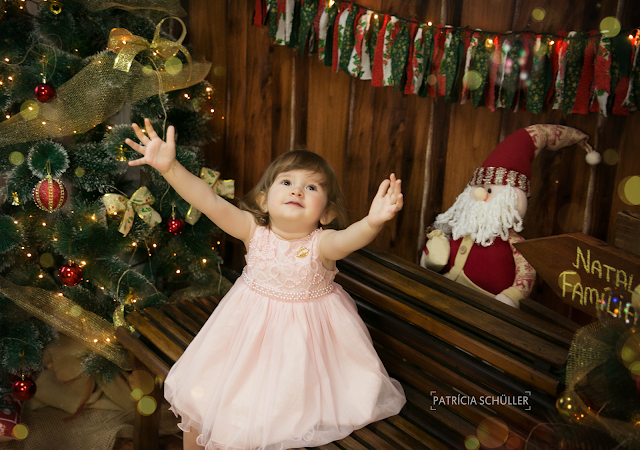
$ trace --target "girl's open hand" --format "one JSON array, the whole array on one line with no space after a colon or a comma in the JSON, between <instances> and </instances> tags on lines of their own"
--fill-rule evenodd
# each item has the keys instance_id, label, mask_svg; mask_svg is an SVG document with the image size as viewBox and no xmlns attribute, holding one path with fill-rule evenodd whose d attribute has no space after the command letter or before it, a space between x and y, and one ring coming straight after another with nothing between
<instances>
[{"instance_id":1,"label":"girl's open hand","mask_svg":"<svg viewBox=\"0 0 640 450\"><path fill-rule=\"evenodd\" d=\"M384 180L381 184L377 193L372 203L367 220L368 224L373 228L380 227L387 221L391 220L403 207L403 196L401 192L401 180L397 179L394 174L391 174L389 179Z\"/></svg>"},{"instance_id":2,"label":"girl's open hand","mask_svg":"<svg viewBox=\"0 0 640 450\"><path fill-rule=\"evenodd\" d=\"M166 142L162 140L154 130L149 119L145 118L144 122L145 130L148 133L145 135L138 125L134 123L132 127L140 143L137 143L127 138L124 142L134 150L143 155L144 157L127 162L131 166L135 166L145 164L149 165L162 173L168 172L175 160L175 130L173 126L169 126L167 130Z\"/></svg>"}]
</instances>

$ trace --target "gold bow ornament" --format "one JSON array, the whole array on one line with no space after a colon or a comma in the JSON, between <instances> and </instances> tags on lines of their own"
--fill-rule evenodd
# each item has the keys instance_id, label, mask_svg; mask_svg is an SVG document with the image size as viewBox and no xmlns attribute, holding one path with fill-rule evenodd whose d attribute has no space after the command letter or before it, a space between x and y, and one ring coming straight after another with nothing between
<instances>
[{"instance_id":1,"label":"gold bow ornament","mask_svg":"<svg viewBox=\"0 0 640 450\"><path fill-rule=\"evenodd\" d=\"M155 199L146 186L141 186L132 196L129 200L123 195L113 193L104 195L102 199L108 214L116 215L118 213L125 212L120 224L119 231L125 236L128 234L132 226L136 214L148 225L152 227L160 223L162 219L159 213L150 206L155 202Z\"/></svg>"},{"instance_id":2,"label":"gold bow ornament","mask_svg":"<svg viewBox=\"0 0 640 450\"><path fill-rule=\"evenodd\" d=\"M234 180L220 180L220 172L204 167L200 170L200 178L207 182L218 195L225 198L232 199L234 198L234 193L235 189ZM193 225L198 221L201 216L201 212L197 209L191 206L188 211L185 218L185 222Z\"/></svg>"},{"instance_id":3,"label":"gold bow ornament","mask_svg":"<svg viewBox=\"0 0 640 450\"><path fill-rule=\"evenodd\" d=\"M128 73L137 54L145 50L150 50L168 60L176 55L180 50L185 55L188 61L189 69L189 81L191 77L192 60L191 56L187 49L181 44L186 36L186 27L183 21L176 17L171 17L179 21L183 26L181 37L176 41L160 37L160 29L162 24L168 17L158 23L156 27L153 39L151 43L139 36L134 35L129 31L123 28L115 28L111 30L107 48L117 54L113 68Z\"/></svg>"}]
</instances>

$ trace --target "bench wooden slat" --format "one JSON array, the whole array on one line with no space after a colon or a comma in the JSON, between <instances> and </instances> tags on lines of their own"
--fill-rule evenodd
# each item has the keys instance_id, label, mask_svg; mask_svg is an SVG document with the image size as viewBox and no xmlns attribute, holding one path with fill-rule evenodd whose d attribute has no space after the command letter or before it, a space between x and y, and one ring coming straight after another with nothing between
<instances>
[{"instance_id":1,"label":"bench wooden slat","mask_svg":"<svg viewBox=\"0 0 640 450\"><path fill-rule=\"evenodd\" d=\"M187 347L193 338L190 334L168 317L160 310L156 308L144 308L145 317L150 319L164 329L164 330L169 336L174 341L183 349Z\"/></svg>"},{"instance_id":2,"label":"bench wooden slat","mask_svg":"<svg viewBox=\"0 0 640 450\"><path fill-rule=\"evenodd\" d=\"M209 315L211 315L217 305L218 304L211 301L211 300L203 297L199 297L194 299L194 303L202 309Z\"/></svg>"},{"instance_id":3,"label":"bench wooden slat","mask_svg":"<svg viewBox=\"0 0 640 450\"><path fill-rule=\"evenodd\" d=\"M343 275L340 280L343 287L354 295L363 296L370 302L396 315L447 342L483 359L513 376L526 382L552 395L556 395L558 381L546 374L535 370L525 363L505 354L498 349L482 342L450 326L445 325L432 317L388 296L382 294L371 287L354 279Z\"/></svg>"},{"instance_id":4,"label":"bench wooden slat","mask_svg":"<svg viewBox=\"0 0 640 450\"><path fill-rule=\"evenodd\" d=\"M150 370L164 381L170 369L170 367L142 343L138 339L134 338L128 330L124 327L121 326L116 329L116 337L121 344L130 351Z\"/></svg>"},{"instance_id":5,"label":"bench wooden slat","mask_svg":"<svg viewBox=\"0 0 640 450\"><path fill-rule=\"evenodd\" d=\"M375 433L369 429L365 427L355 431L351 434L355 434L359 439L372 446L373 448L383 450L397 450L397 448Z\"/></svg>"},{"instance_id":6,"label":"bench wooden slat","mask_svg":"<svg viewBox=\"0 0 640 450\"><path fill-rule=\"evenodd\" d=\"M418 328L368 303L356 299L359 313L368 326L379 330L385 334L390 335L407 346L416 350L428 358L439 362L464 376L477 382L496 392L507 393L521 393L528 389L532 392L531 401L536 411L542 411L542 418L550 403L554 404L556 398L533 388L518 380L505 376L504 372L500 371L477 358L469 357L468 353L451 346Z\"/></svg>"},{"instance_id":7,"label":"bench wooden slat","mask_svg":"<svg viewBox=\"0 0 640 450\"><path fill-rule=\"evenodd\" d=\"M421 443L401 430L389 424L386 420L376 422L368 426L368 427L378 434L386 436L387 440L392 440L397 447L404 450L428 450L429 447Z\"/></svg>"},{"instance_id":8,"label":"bench wooden slat","mask_svg":"<svg viewBox=\"0 0 640 450\"><path fill-rule=\"evenodd\" d=\"M173 361L177 361L184 351L174 342L165 335L159 328L152 324L138 312L135 311L126 316L126 320L130 324Z\"/></svg>"},{"instance_id":9,"label":"bench wooden slat","mask_svg":"<svg viewBox=\"0 0 640 450\"><path fill-rule=\"evenodd\" d=\"M389 352L407 360L424 370L431 376L467 395L477 398L503 394L503 392L490 392L465 377L458 374L440 364L436 361L426 357L410 347L405 345L383 333L370 329L376 343L383 345L388 350L382 350L378 352L388 370L393 372L424 392L425 394L435 390L438 395L455 395L459 393L430 382L428 377L419 373L414 373L409 369L402 367L397 358L392 358ZM507 417L514 422L523 430L529 430L541 424L539 420L535 419L524 410L515 406L498 404L488 407L503 417ZM461 407L451 406L450 408L473 422L478 423L488 417L483 409L462 405ZM524 395L524 391L512 394Z\"/></svg>"},{"instance_id":10,"label":"bench wooden slat","mask_svg":"<svg viewBox=\"0 0 640 450\"><path fill-rule=\"evenodd\" d=\"M384 419L388 422L392 424L397 428L416 440L426 445L431 450L449 450L449 448L417 426L398 415Z\"/></svg>"},{"instance_id":11,"label":"bench wooden slat","mask_svg":"<svg viewBox=\"0 0 640 450\"><path fill-rule=\"evenodd\" d=\"M203 310L199 308L191 302L182 299L179 303L181 309L200 325L201 328L209 317Z\"/></svg>"},{"instance_id":12,"label":"bench wooden slat","mask_svg":"<svg viewBox=\"0 0 640 450\"><path fill-rule=\"evenodd\" d=\"M521 311L537 316L541 317L558 324L570 331L571 333L575 333L581 326L567 318L533 300L527 298L520 301L520 307Z\"/></svg>"},{"instance_id":13,"label":"bench wooden slat","mask_svg":"<svg viewBox=\"0 0 640 450\"><path fill-rule=\"evenodd\" d=\"M331 443L317 447L315 447L315 449L320 450L340 450L340 448L334 444L332 443Z\"/></svg>"},{"instance_id":14,"label":"bench wooden slat","mask_svg":"<svg viewBox=\"0 0 640 450\"><path fill-rule=\"evenodd\" d=\"M199 332L200 328L197 322L184 312L175 304L168 304L160 306L160 309L186 329L193 337Z\"/></svg>"},{"instance_id":15,"label":"bench wooden slat","mask_svg":"<svg viewBox=\"0 0 640 450\"><path fill-rule=\"evenodd\" d=\"M389 268L428 287L432 288L446 295L460 300L514 325L520 329L528 331L539 336L556 342L569 348L573 334L568 327L569 332L561 326L539 318L533 317L525 312L496 301L481 293L446 278L439 274L421 267L416 264L411 264L396 255L381 251L372 246L368 246L340 261L341 264L350 265L352 260L358 261L362 258L369 259L381 265ZM541 304L539 308L546 308Z\"/></svg>"},{"instance_id":16,"label":"bench wooden slat","mask_svg":"<svg viewBox=\"0 0 640 450\"><path fill-rule=\"evenodd\" d=\"M404 293L414 301L418 301L432 310L437 310L439 315L444 315L443 319L455 322L462 328L470 328L482 333L503 345L509 344L529 354L545 360L557 366L562 366L566 360L568 351L522 329L504 321L494 315L487 313L457 299L446 295L379 264L372 263L361 255L355 254L351 263L358 270L358 274L362 274L375 280L384 279L384 288ZM570 345L571 341L568 336L566 344Z\"/></svg>"},{"instance_id":17,"label":"bench wooden slat","mask_svg":"<svg viewBox=\"0 0 640 450\"><path fill-rule=\"evenodd\" d=\"M347 437L339 441L333 442L345 450L369 450L364 445L360 443L350 436Z\"/></svg>"}]
</instances>

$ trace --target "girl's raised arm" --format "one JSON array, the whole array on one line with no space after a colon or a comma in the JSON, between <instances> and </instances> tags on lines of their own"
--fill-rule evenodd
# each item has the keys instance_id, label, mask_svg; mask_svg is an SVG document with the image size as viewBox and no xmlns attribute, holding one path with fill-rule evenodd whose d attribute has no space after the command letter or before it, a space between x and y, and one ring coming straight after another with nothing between
<instances>
[{"instance_id":1,"label":"girl's raised arm","mask_svg":"<svg viewBox=\"0 0 640 450\"><path fill-rule=\"evenodd\" d=\"M141 144L128 139L124 142L144 157L128 162L132 166L147 164L159 171L169 183L183 199L206 215L219 227L226 233L243 241L247 245L252 236L256 226L254 218L249 212L241 210L217 195L205 181L191 173L178 162L175 157L175 130L173 126L168 126L166 142L161 139L154 130L149 119L145 119L146 136L136 123L132 125L134 131Z\"/></svg>"},{"instance_id":2,"label":"girl's raised arm","mask_svg":"<svg viewBox=\"0 0 640 450\"><path fill-rule=\"evenodd\" d=\"M336 261L365 246L372 242L387 221L391 220L403 208L403 196L401 192L401 181L391 174L389 179L383 180L372 203L368 216L350 226L344 230L337 231L329 230L322 233L321 238L318 244L320 255L324 260Z\"/></svg>"}]
</instances>

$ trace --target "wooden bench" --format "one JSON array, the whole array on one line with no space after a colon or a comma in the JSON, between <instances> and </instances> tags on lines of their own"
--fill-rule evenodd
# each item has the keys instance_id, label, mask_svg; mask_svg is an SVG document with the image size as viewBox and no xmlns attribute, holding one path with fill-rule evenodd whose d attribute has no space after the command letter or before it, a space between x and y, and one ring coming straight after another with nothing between
<instances>
[{"instance_id":1,"label":"wooden bench","mask_svg":"<svg viewBox=\"0 0 640 450\"><path fill-rule=\"evenodd\" d=\"M486 424L505 423L513 448L522 448L529 438L528 449L557 449L557 439L545 424L555 408L556 395L561 391L561 375L576 325L536 304L524 301L522 311L511 308L415 265L379 251L364 249L339 262L340 272L336 279L355 299L362 317L368 327L377 350L390 375L400 381L407 394L407 404L400 414L358 430L345 439L320 447L324 450L419 449L464 449L466 439L477 439ZM121 326L117 331L118 340L129 350L137 367L144 366L156 376L158 381L154 395L159 402L162 397L162 380L217 305L217 299L201 298L130 314L127 319L137 330L133 334ZM134 449L157 449L158 410L154 415L136 417ZM501 404L501 399L511 399L510 404Z\"/></svg>"}]
</instances>

